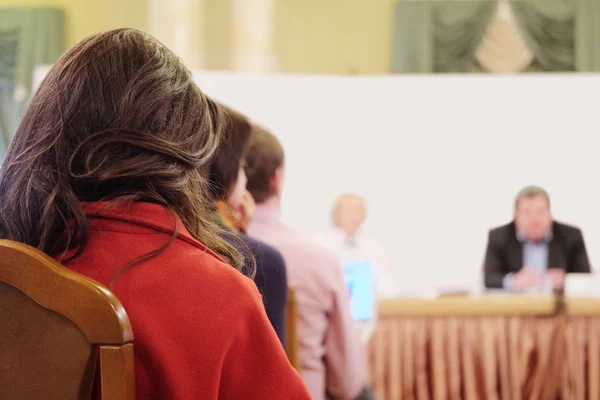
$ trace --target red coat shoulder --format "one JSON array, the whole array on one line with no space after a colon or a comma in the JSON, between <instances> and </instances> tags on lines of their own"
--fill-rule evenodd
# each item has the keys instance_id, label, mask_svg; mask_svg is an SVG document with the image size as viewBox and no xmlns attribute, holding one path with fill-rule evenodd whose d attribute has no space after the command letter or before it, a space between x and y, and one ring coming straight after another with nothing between
<instances>
[{"instance_id":1,"label":"red coat shoulder","mask_svg":"<svg viewBox=\"0 0 600 400\"><path fill-rule=\"evenodd\" d=\"M235 399L240 398L273 399L310 399L308 393L300 377L289 363L282 347L265 313L261 298L253 282L201 245L183 237L175 240L157 255L142 263L134 265L121 274L114 283L113 290L127 312L133 326L137 398L183 399ZM123 226L122 222L108 224L102 220L102 226L93 225L89 243L82 255L68 264L70 268L108 286L119 270L132 260L159 248L169 241L171 235L148 228Z\"/></svg>"}]
</instances>

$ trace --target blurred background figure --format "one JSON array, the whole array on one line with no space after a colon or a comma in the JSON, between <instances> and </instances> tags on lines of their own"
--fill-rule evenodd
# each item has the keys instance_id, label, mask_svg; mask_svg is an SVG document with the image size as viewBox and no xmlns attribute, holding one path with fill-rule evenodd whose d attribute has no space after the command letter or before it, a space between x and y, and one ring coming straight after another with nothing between
<instances>
[{"instance_id":1,"label":"blurred background figure","mask_svg":"<svg viewBox=\"0 0 600 400\"><path fill-rule=\"evenodd\" d=\"M323 400L329 397L335 399L368 399L368 393L365 358L352 320L349 297L339 261L332 252L320 246L306 235L286 225L281 218L281 198L283 191L285 156L283 147L276 137L264 129L256 126L246 158L247 165L248 189L257 202L256 215L249 227L249 233L278 249L283 255L287 266L289 285L295 288L298 307L298 332L300 352L300 372L314 400Z\"/></svg>"},{"instance_id":2,"label":"blurred background figure","mask_svg":"<svg viewBox=\"0 0 600 400\"><path fill-rule=\"evenodd\" d=\"M282 256L276 249L245 234L248 226L255 213L254 199L246 189L247 179L244 168L246 153L248 149L252 132L251 125L245 116L231 109L221 106L225 111L227 122L216 154L207 166L210 191L214 206L214 215L219 225L230 233L221 236L244 256L244 274L254 275L254 280L262 296L267 315L280 340L284 345L285 333L285 314L287 299L287 279L285 263Z\"/></svg>"},{"instance_id":3,"label":"blurred background figure","mask_svg":"<svg viewBox=\"0 0 600 400\"><path fill-rule=\"evenodd\" d=\"M362 317L355 312L353 316L357 321L362 341L367 342L376 326L377 312L377 299L394 297L397 293L397 288L391 272L388 259L382 246L376 239L365 232L363 227L367 216L367 207L366 200L361 196L355 193L343 193L335 200L331 209L331 230L318 236L322 244L336 253L346 269L346 279L349 280L350 274L356 275L355 268L370 270L357 275L363 282L353 282L354 289L368 283L373 283L372 300L355 292L359 296L351 298L353 302L361 302L370 303L373 310L372 315L367 320L366 315ZM360 304L352 304L354 310L360 309Z\"/></svg>"},{"instance_id":4,"label":"blurred background figure","mask_svg":"<svg viewBox=\"0 0 600 400\"><path fill-rule=\"evenodd\" d=\"M527 186L516 195L514 207L515 211L513 222L490 231L485 259L485 286L489 288L503 288L510 291L519 291L536 290L541 292L563 288L566 273L590 273L590 266L585 245L581 231L577 228L554 221L550 209L550 199L548 194L543 188L535 186Z\"/></svg>"}]
</instances>

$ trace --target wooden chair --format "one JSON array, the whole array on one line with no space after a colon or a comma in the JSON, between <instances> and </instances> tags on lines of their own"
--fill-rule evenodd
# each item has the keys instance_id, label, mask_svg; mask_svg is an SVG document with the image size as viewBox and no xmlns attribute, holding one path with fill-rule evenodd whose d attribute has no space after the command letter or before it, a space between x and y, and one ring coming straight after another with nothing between
<instances>
[{"instance_id":1,"label":"wooden chair","mask_svg":"<svg viewBox=\"0 0 600 400\"><path fill-rule=\"evenodd\" d=\"M297 331L297 321L298 317L296 296L294 288L290 287L288 289L288 294L286 314L286 353L291 364L298 372L300 370L299 351L299 345Z\"/></svg>"},{"instance_id":2,"label":"wooden chair","mask_svg":"<svg viewBox=\"0 0 600 400\"><path fill-rule=\"evenodd\" d=\"M127 314L115 296L101 285L62 266L44 253L23 244L0 240L0 399L57 399L66 400L91 398L94 379L98 378L103 400L127 400L135 398L135 386L132 330ZM99 374L95 370L99 360Z\"/></svg>"}]
</instances>

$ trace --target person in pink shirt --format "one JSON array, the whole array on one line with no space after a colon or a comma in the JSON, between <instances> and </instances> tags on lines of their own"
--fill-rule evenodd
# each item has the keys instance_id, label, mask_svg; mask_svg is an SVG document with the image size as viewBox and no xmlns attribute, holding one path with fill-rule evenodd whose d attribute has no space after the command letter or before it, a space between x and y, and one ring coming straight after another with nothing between
<instances>
[{"instance_id":1,"label":"person in pink shirt","mask_svg":"<svg viewBox=\"0 0 600 400\"><path fill-rule=\"evenodd\" d=\"M260 127L255 127L246 158L247 189L253 196L257 204L256 214L249 227L249 233L279 250L286 261L289 285L295 288L299 315L297 325L300 350L300 372L314 400L337 399L369 399L373 396L366 383L367 379L364 353L351 315L349 294L344 279L341 263L333 253L319 246L308 237L284 224L280 216L280 200L282 192L284 171L284 150L276 137Z\"/></svg>"}]
</instances>

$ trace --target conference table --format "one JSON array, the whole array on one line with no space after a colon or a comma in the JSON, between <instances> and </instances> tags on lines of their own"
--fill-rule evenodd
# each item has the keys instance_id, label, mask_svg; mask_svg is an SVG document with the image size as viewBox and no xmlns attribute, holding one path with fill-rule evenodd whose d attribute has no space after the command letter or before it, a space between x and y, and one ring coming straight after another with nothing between
<instances>
[{"instance_id":1,"label":"conference table","mask_svg":"<svg viewBox=\"0 0 600 400\"><path fill-rule=\"evenodd\" d=\"M600 299L564 298L556 296L505 295L450 296L433 299L407 298L384 300L379 303L379 321L368 346L368 363L371 383L378 400L430 400L455 399L478 400L566 399L571 400L600 399Z\"/></svg>"}]
</instances>

